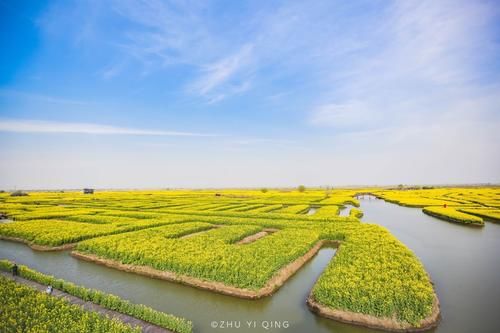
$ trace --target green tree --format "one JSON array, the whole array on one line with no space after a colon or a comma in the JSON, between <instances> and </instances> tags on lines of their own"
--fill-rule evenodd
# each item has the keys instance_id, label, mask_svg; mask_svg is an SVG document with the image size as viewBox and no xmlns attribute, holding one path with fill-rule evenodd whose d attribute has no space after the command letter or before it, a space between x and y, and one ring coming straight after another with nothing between
<instances>
[{"instance_id":1,"label":"green tree","mask_svg":"<svg viewBox=\"0 0 500 333\"><path fill-rule=\"evenodd\" d=\"M299 185L298 187L298 191L302 193L303 192L305 192L306 188L304 185Z\"/></svg>"}]
</instances>

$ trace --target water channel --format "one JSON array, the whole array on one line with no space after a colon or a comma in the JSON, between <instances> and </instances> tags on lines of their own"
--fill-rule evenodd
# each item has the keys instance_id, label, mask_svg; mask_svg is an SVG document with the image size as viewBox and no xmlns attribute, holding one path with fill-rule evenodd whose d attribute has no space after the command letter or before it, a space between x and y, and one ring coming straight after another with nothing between
<instances>
[{"instance_id":1,"label":"water channel","mask_svg":"<svg viewBox=\"0 0 500 333\"><path fill-rule=\"evenodd\" d=\"M310 312L305 303L306 298L315 282L335 253L335 249L324 248L280 289L275 295L259 300L245 300L213 293L178 284L153 279L120 271L75 259L66 252L37 252L22 244L0 240L0 258L11 259L40 271L87 287L99 289L119 296L135 303L141 303L158 310L185 317L193 321L196 332L308 332L373 333L377 331L340 323L317 316ZM435 283L437 292L440 299L443 318L435 332L500 332L500 317L497 312L500 307L500 261L498 257L500 250L500 225L488 222L482 229L453 224L424 215L419 209L401 207L365 196L360 202L364 215L363 221L377 223L386 227L419 256ZM222 323L233 328L212 327L212 322Z\"/></svg>"}]
</instances>

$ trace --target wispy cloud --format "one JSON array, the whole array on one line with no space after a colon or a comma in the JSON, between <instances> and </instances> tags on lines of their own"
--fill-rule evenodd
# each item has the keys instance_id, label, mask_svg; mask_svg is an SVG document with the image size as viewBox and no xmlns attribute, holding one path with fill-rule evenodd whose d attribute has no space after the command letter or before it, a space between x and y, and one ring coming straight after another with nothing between
<instances>
[{"instance_id":1,"label":"wispy cloud","mask_svg":"<svg viewBox=\"0 0 500 333\"><path fill-rule=\"evenodd\" d=\"M123 70L126 66L126 62L124 61L118 61L100 71L99 74L102 78L106 80L111 79L119 75Z\"/></svg>"},{"instance_id":2,"label":"wispy cloud","mask_svg":"<svg viewBox=\"0 0 500 333\"><path fill-rule=\"evenodd\" d=\"M189 89L199 95L210 98L212 103L218 101L229 95L237 93L241 93L249 89L250 85L249 81L245 81L240 83L234 83L230 80L240 71L250 64L253 47L251 44L245 44L239 51L232 55L226 57L206 66L203 66L202 75L191 84Z\"/></svg>"},{"instance_id":3,"label":"wispy cloud","mask_svg":"<svg viewBox=\"0 0 500 333\"><path fill-rule=\"evenodd\" d=\"M248 90L251 86L249 78L242 70L250 63L253 46L250 42L241 44L225 38L214 26L204 4L190 1L159 1L155 0L139 2L138 1L114 1L112 8L114 12L132 24L116 38L111 42L122 54L127 56L129 65L138 62L142 74L155 73L159 70L164 70L176 65L186 65L192 69L195 74L187 76L185 84L187 93L201 97L209 104L214 104L230 96L240 94ZM119 75L127 66L112 66L102 69L102 75L105 79Z\"/></svg>"},{"instance_id":4,"label":"wispy cloud","mask_svg":"<svg viewBox=\"0 0 500 333\"><path fill-rule=\"evenodd\" d=\"M188 1L160 1L156 0L144 1L121 1L114 1L112 7L114 11L127 20L134 23L135 27L126 31L122 45L125 50L142 61L151 62L161 66L176 63L193 63L197 64L200 57L206 57L211 48L210 44L213 39L203 19L204 4Z\"/></svg>"},{"instance_id":5,"label":"wispy cloud","mask_svg":"<svg viewBox=\"0 0 500 333\"><path fill-rule=\"evenodd\" d=\"M88 123L63 122L31 120L0 120L0 132L35 133L64 133L81 134L104 135L130 135L153 136L168 136L191 137L211 137L218 136L217 134L197 133L192 132L172 131L156 130L120 127L107 125Z\"/></svg>"},{"instance_id":6,"label":"wispy cloud","mask_svg":"<svg viewBox=\"0 0 500 333\"><path fill-rule=\"evenodd\" d=\"M500 50L493 34L492 24L500 13L489 2L449 1L422 1L393 2L379 19L381 24L356 41L364 46L347 59L334 56L330 62L341 61L346 69L326 71L327 82L331 82L332 89L325 89L322 95L318 93L316 105L311 106L308 122L314 125L358 130L378 126L413 126L418 123L425 127L430 119L437 120L447 113L452 113L466 105L469 116L476 119L484 118L484 110L491 112L494 101L491 97L491 84L486 84L485 75L488 64ZM327 60L327 57L318 59L319 62ZM498 85L492 89L498 93ZM444 122L443 127L449 126Z\"/></svg>"}]
</instances>

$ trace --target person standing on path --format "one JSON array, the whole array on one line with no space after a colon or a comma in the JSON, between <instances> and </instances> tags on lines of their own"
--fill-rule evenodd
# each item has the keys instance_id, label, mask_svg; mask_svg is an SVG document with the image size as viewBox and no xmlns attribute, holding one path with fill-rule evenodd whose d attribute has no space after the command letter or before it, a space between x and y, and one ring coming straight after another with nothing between
<instances>
[{"instance_id":1,"label":"person standing on path","mask_svg":"<svg viewBox=\"0 0 500 333\"><path fill-rule=\"evenodd\" d=\"M14 263L14 265L12 267L12 275L14 276L18 276L18 267L16 263Z\"/></svg>"}]
</instances>

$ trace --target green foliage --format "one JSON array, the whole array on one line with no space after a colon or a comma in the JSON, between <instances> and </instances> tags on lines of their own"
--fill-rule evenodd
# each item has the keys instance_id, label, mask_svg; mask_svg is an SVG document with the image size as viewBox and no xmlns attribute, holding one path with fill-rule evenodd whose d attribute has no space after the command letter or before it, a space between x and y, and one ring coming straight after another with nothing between
<instances>
[{"instance_id":1,"label":"green foliage","mask_svg":"<svg viewBox=\"0 0 500 333\"><path fill-rule=\"evenodd\" d=\"M98 219L94 219L88 216L86 222L84 217L77 221L61 220L57 219L37 220L4 224L0 224L0 235L21 238L38 245L55 246L66 244L73 243L98 236L109 235L151 227L170 223L174 220L178 221L183 219L165 219L160 220L152 219L148 220L126 219L121 220L116 218L114 223L107 223L103 220L100 224Z\"/></svg>"},{"instance_id":2,"label":"green foliage","mask_svg":"<svg viewBox=\"0 0 500 333\"><path fill-rule=\"evenodd\" d=\"M49 276L31 269L23 265L19 265L19 275L24 278L43 284L48 285L72 295L100 305L109 309L129 315L171 330L180 333L190 333L192 330L192 323L182 318L177 317L157 311L143 305L137 305L113 295L104 293L98 290L85 288L66 281ZM9 260L0 260L0 269L6 271L10 271L12 264Z\"/></svg>"},{"instance_id":3,"label":"green foliage","mask_svg":"<svg viewBox=\"0 0 500 333\"><path fill-rule=\"evenodd\" d=\"M402 323L409 323L418 327L420 321L431 313L434 296L433 288L428 276L418 258L407 248L385 229L376 225L362 224L349 224L344 226L344 240L334 259L330 263L315 285L312 293L315 300L322 304L335 309L368 314L378 317L395 318ZM324 233L330 233L336 229L326 229Z\"/></svg>"},{"instance_id":4,"label":"green foliage","mask_svg":"<svg viewBox=\"0 0 500 333\"><path fill-rule=\"evenodd\" d=\"M70 304L69 302L62 298L53 297L29 287L15 282L0 275L0 331L5 333L14 332L39 333L59 332L63 333L68 332L95 333L141 333L140 328L134 328L116 319L111 319L94 312L88 311L77 305Z\"/></svg>"},{"instance_id":5,"label":"green foliage","mask_svg":"<svg viewBox=\"0 0 500 333\"><path fill-rule=\"evenodd\" d=\"M13 263L7 260L0 260L0 269L1 271L10 272L12 271Z\"/></svg>"},{"instance_id":6,"label":"green foliage","mask_svg":"<svg viewBox=\"0 0 500 333\"><path fill-rule=\"evenodd\" d=\"M482 218L477 216L472 215L462 212L456 210L451 207L443 208L445 207L425 207L423 210L424 213L433 216L446 220L459 223L467 224L484 225Z\"/></svg>"},{"instance_id":7,"label":"green foliage","mask_svg":"<svg viewBox=\"0 0 500 333\"><path fill-rule=\"evenodd\" d=\"M262 231L263 227L255 225L231 225L215 228L185 239L178 236L203 230L214 226L208 223L194 222L166 226L113 236L93 239L80 243L77 247L77 251L93 254L102 257L119 261L126 264L145 265L164 271L172 271L176 273L224 283L228 285L256 290L263 287L274 274L289 263L307 252L318 240L318 231L312 230L305 233L300 229L290 228L273 233L253 243L242 245L235 244L245 237Z\"/></svg>"},{"instance_id":8,"label":"green foliage","mask_svg":"<svg viewBox=\"0 0 500 333\"><path fill-rule=\"evenodd\" d=\"M160 270L185 275L240 288L255 290L262 288L283 268L309 251L314 245L323 240L343 242L335 256L314 287L313 295L320 303L333 309L351 311L383 317L395 318L403 323L417 323L428 315L435 295L426 272L415 255L388 233L384 228L359 222L360 209L352 209L349 217L337 217L338 207L349 203L359 207L355 190L331 190L326 198L324 191L311 189L303 192L270 190L266 193L255 190L186 191L168 191L100 192L91 197L78 193L32 193L26 198L13 198L6 196L0 208L26 221L0 225L0 235L18 237L40 244L56 245L79 241L77 251L128 264L148 266ZM97 292L51 280L51 284L59 283L59 287L108 307L137 313L142 316L145 311L134 306L130 311L119 299ZM464 198L413 197L406 191L383 192L380 196L396 192L403 201L433 202L439 204L453 202L460 205ZM238 240L261 231L267 228L279 229L249 244L238 244ZM304 214L311 207L320 207L316 213L310 216ZM64 217L55 217L63 212ZM31 273L21 270L26 276ZM38 275L32 278L44 279ZM432 194L434 190L424 190Z\"/></svg>"},{"instance_id":9,"label":"green foliage","mask_svg":"<svg viewBox=\"0 0 500 333\"><path fill-rule=\"evenodd\" d=\"M298 191L302 193L306 191L306 187L303 185L299 185L297 189Z\"/></svg>"},{"instance_id":10,"label":"green foliage","mask_svg":"<svg viewBox=\"0 0 500 333\"><path fill-rule=\"evenodd\" d=\"M339 206L330 205L326 205L321 207L312 215L315 217L334 217L338 215L339 211Z\"/></svg>"},{"instance_id":11,"label":"green foliage","mask_svg":"<svg viewBox=\"0 0 500 333\"><path fill-rule=\"evenodd\" d=\"M475 207L471 208L466 208L458 209L458 211L469 214L474 215L487 219L499 222L500 220L500 209L489 208L485 207Z\"/></svg>"},{"instance_id":12,"label":"green foliage","mask_svg":"<svg viewBox=\"0 0 500 333\"><path fill-rule=\"evenodd\" d=\"M354 218L358 218L358 219L363 217L364 214L363 213L360 209L354 208L353 207L350 211L349 216Z\"/></svg>"},{"instance_id":13,"label":"green foliage","mask_svg":"<svg viewBox=\"0 0 500 333\"><path fill-rule=\"evenodd\" d=\"M254 289L262 288L281 268L304 254L321 239L342 241L341 247L314 287L313 295L318 302L331 308L368 314L380 317L394 317L402 323L416 325L430 314L435 294L427 274L416 256L386 230L380 226L358 223L331 223L309 224L280 230L249 244L238 246L237 241L248 235L259 231L262 227L245 225L220 227L188 238L175 237L182 229L196 232L204 225L200 223L185 223L143 230L132 233L92 239L79 244L76 250L129 264L150 266L157 269L214 281L241 288Z\"/></svg>"},{"instance_id":14,"label":"green foliage","mask_svg":"<svg viewBox=\"0 0 500 333\"><path fill-rule=\"evenodd\" d=\"M274 213L283 214L301 214L305 213L309 210L310 206L308 205L291 205L274 211Z\"/></svg>"}]
</instances>

